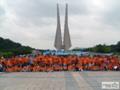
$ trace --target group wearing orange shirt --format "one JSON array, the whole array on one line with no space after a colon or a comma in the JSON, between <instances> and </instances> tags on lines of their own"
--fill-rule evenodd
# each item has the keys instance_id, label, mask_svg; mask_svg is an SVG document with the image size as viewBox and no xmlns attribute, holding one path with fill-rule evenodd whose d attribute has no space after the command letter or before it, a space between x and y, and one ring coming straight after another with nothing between
<instances>
[{"instance_id":1,"label":"group wearing orange shirt","mask_svg":"<svg viewBox=\"0 0 120 90\"><path fill-rule=\"evenodd\" d=\"M120 71L120 61L118 57L116 56L92 56L94 57L86 56L75 56L71 55L65 56L46 55L38 55L34 57L32 57L32 58L28 56L24 57L14 57L5 59L5 58L0 59L0 71L9 72L40 72L47 71L45 72L52 71L87 71L85 70L90 71L96 71L113 70Z\"/></svg>"}]
</instances>

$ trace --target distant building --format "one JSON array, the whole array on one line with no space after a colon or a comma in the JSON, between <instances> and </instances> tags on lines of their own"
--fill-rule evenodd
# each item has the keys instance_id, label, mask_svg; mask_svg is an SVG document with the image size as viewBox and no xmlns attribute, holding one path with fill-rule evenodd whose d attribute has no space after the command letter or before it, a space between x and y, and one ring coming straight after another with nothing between
<instances>
[{"instance_id":1,"label":"distant building","mask_svg":"<svg viewBox=\"0 0 120 90\"><path fill-rule=\"evenodd\" d=\"M41 54L40 50L35 49L35 50L32 51L33 56L34 55L38 55Z\"/></svg>"}]
</instances>

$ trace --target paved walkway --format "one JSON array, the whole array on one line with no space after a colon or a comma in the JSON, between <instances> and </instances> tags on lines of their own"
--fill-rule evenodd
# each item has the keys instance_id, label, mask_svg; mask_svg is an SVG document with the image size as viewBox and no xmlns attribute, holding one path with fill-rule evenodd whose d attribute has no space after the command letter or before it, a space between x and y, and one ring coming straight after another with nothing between
<instances>
[{"instance_id":1,"label":"paved walkway","mask_svg":"<svg viewBox=\"0 0 120 90\"><path fill-rule=\"evenodd\" d=\"M34 72L36 73L28 72L22 72L18 73L0 73L0 90L102 90L101 87L101 82L110 81L115 81L120 82L120 72L47 72L49 73L43 72Z\"/></svg>"}]
</instances>

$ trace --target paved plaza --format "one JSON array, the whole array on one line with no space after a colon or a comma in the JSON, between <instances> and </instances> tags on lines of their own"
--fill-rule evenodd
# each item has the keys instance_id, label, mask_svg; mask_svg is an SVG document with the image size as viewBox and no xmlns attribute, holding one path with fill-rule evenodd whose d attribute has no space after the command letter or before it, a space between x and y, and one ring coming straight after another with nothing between
<instances>
[{"instance_id":1,"label":"paved plaza","mask_svg":"<svg viewBox=\"0 0 120 90\"><path fill-rule=\"evenodd\" d=\"M112 81L116 82L120 82L120 72L101 72L95 71L97 72L28 72L10 73L0 73L0 90L102 90L101 82L112 82Z\"/></svg>"}]
</instances>

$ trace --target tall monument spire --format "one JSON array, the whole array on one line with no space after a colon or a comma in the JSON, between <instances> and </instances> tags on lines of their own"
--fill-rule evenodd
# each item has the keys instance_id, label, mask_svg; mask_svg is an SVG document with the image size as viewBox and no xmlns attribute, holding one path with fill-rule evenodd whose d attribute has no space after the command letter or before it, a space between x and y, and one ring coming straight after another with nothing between
<instances>
[{"instance_id":1,"label":"tall monument spire","mask_svg":"<svg viewBox=\"0 0 120 90\"><path fill-rule=\"evenodd\" d=\"M65 14L65 18L64 31L64 39L63 43L64 45L64 50L68 50L71 46L71 42L69 30L68 21L68 4L66 4Z\"/></svg>"},{"instance_id":2,"label":"tall monument spire","mask_svg":"<svg viewBox=\"0 0 120 90\"><path fill-rule=\"evenodd\" d=\"M59 10L59 6L57 3L57 28L56 32L55 41L54 45L57 50L62 50L60 49L68 50L69 50L69 49L71 46L71 41L69 32L68 21L68 5L66 4L65 14L65 18L64 31L64 38L62 43L62 39L61 30L60 19Z\"/></svg>"},{"instance_id":3,"label":"tall monument spire","mask_svg":"<svg viewBox=\"0 0 120 90\"><path fill-rule=\"evenodd\" d=\"M59 5L57 3L57 27L56 32L55 41L54 45L57 50L63 49L62 48L62 40L61 29L60 20L59 9Z\"/></svg>"}]
</instances>

